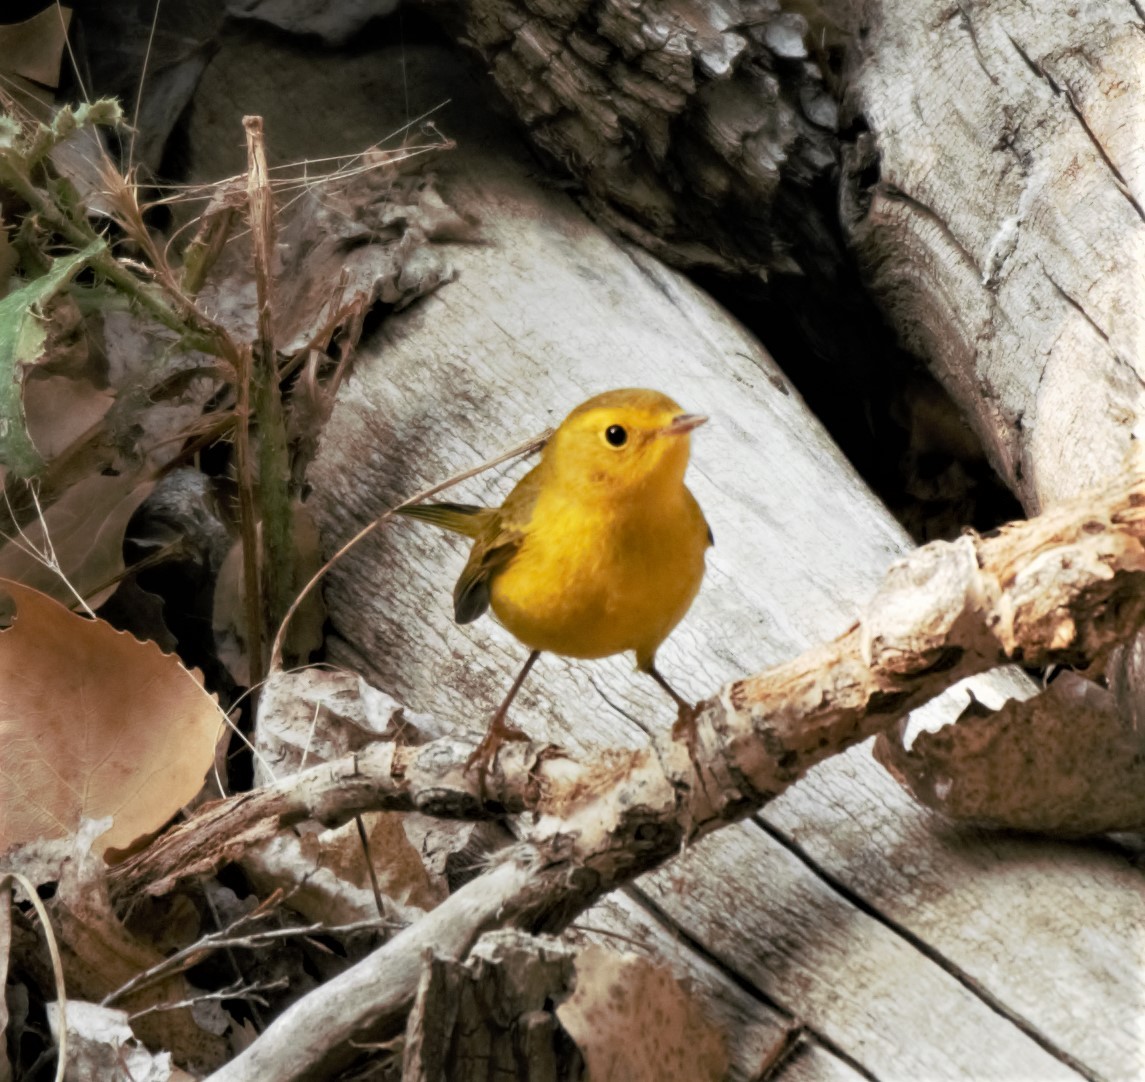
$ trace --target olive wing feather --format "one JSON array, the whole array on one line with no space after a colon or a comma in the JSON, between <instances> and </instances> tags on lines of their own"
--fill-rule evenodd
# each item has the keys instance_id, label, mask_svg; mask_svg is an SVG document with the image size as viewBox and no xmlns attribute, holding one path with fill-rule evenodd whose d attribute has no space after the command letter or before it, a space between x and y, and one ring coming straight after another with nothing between
<instances>
[{"instance_id":1,"label":"olive wing feather","mask_svg":"<svg viewBox=\"0 0 1145 1082\"><path fill-rule=\"evenodd\" d=\"M454 590L455 619L460 624L472 622L486 611L490 602L490 585L497 572L511 561L523 543L539 488L539 475L537 466L516 485L500 509L453 503L414 505L400 510L403 514L473 538L474 544L468 560L459 577Z\"/></svg>"}]
</instances>

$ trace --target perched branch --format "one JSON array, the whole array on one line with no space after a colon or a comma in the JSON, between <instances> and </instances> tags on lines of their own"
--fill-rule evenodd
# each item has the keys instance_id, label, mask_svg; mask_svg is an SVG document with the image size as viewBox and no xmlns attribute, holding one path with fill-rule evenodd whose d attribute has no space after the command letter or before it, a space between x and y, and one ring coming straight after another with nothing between
<instances>
[{"instance_id":1,"label":"perched branch","mask_svg":"<svg viewBox=\"0 0 1145 1082\"><path fill-rule=\"evenodd\" d=\"M365 1039L408 1007L416 987L420 947L432 944L445 957L458 957L491 924L558 930L603 894L675 856L682 846L761 807L822 760L871 735L965 677L1013 660L1094 666L1145 622L1145 480L1136 478L1103 495L1057 507L1037 519L1009 526L990 538L972 536L926 545L892 567L861 621L837 639L764 673L731 684L699 707L696 741L606 754L590 765L577 765L540 746L522 744L504 751L486 782L486 802L462 767L469 743L450 738L415 748L375 745L359 755L300 775L292 781L212 806L115 872L120 889L162 891L183 875L209 870L213 863L195 867L194 852L232 853L305 814L330 824L368 808L412 808L433 814L476 816L529 809L536 813L527 841L358 966L294 1004L250 1048L213 1077L219 1082L261 1077L294 1078L327 1062L352 1036ZM154 860L177 832L183 866Z\"/></svg>"}]
</instances>

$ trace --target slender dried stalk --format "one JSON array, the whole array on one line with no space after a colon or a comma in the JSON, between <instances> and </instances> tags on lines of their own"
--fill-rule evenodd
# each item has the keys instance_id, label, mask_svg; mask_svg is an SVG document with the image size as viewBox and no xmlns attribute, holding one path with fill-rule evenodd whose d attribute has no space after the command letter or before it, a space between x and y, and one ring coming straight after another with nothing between
<instances>
[{"instance_id":1,"label":"slender dried stalk","mask_svg":"<svg viewBox=\"0 0 1145 1082\"><path fill-rule=\"evenodd\" d=\"M261 576L266 625L262 630L269 638L289 607L295 560L289 490L290 470L272 319L273 258L275 247L274 200L268 178L262 118L248 115L243 121L247 137L249 216L252 234L252 251L257 300L257 335L252 347L253 364L251 368L253 408L258 424L259 503L262 532Z\"/></svg>"}]
</instances>

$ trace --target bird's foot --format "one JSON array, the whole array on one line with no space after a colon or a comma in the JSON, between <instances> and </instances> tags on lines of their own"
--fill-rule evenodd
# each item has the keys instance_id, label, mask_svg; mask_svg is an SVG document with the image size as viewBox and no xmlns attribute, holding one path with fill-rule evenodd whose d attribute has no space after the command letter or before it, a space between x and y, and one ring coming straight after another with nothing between
<instances>
[{"instance_id":1,"label":"bird's foot","mask_svg":"<svg viewBox=\"0 0 1145 1082\"><path fill-rule=\"evenodd\" d=\"M477 773L479 796L483 802L486 796L486 778L502 744L508 741L526 741L530 739L527 733L505 721L503 717L495 715L480 743L466 761L465 766L466 773L476 769Z\"/></svg>"},{"instance_id":2,"label":"bird's foot","mask_svg":"<svg viewBox=\"0 0 1145 1082\"><path fill-rule=\"evenodd\" d=\"M681 700L677 700L677 719L673 726L672 733L672 739L677 740L684 739L691 754L694 758L695 745L697 737L697 724L699 713L698 704L691 704Z\"/></svg>"}]
</instances>

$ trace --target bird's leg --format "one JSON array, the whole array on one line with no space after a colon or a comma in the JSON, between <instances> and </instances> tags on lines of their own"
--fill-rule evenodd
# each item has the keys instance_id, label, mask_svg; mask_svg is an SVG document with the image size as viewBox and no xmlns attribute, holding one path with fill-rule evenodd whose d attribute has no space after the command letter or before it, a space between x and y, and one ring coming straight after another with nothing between
<instances>
[{"instance_id":1,"label":"bird's leg","mask_svg":"<svg viewBox=\"0 0 1145 1082\"><path fill-rule=\"evenodd\" d=\"M509 724L506 720L508 710L524 682L527 675L539 656L541 651L533 650L529 655L502 702L494 714L483 738L466 762L465 766L466 772L477 767L479 778L479 788L483 798L485 776L502 743L506 741L521 741L529 739L527 734L522 730Z\"/></svg>"},{"instance_id":2,"label":"bird's leg","mask_svg":"<svg viewBox=\"0 0 1145 1082\"><path fill-rule=\"evenodd\" d=\"M677 706L677 720L672 731L673 738L678 739L682 736L686 737L689 749L693 748L696 732L696 719L697 713L696 706L685 699L671 686L663 675L659 672L654 663L650 663L644 671L673 699Z\"/></svg>"}]
</instances>

